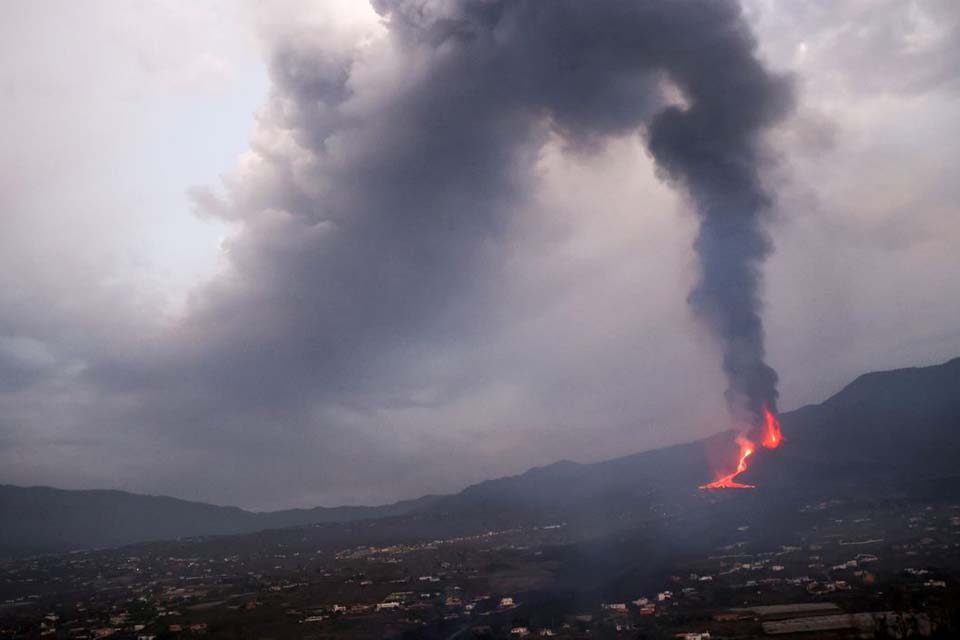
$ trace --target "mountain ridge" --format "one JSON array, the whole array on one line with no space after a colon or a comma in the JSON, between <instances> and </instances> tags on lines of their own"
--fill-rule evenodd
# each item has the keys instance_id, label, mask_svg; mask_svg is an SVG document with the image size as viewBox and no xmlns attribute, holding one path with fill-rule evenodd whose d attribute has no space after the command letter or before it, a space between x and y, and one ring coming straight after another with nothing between
<instances>
[{"instance_id":1,"label":"mountain ridge","mask_svg":"<svg viewBox=\"0 0 960 640\"><path fill-rule=\"evenodd\" d=\"M587 464L563 460L513 475L479 482L453 494L427 496L379 506L338 506L258 512L164 496L153 496L112 489L73 490L0 484L0 556L63 551L186 537L233 534L308 525L421 515L474 522L478 527L494 521L559 519L573 515L614 517L626 507L638 512L666 502L689 500L717 466L724 463L733 433L728 431L697 440ZM743 478L750 483L791 490L815 476L813 481L892 481L918 472L931 477L951 471L960 448L960 358L956 358L930 367L913 367L863 374L819 405L809 405L781 415L787 445L775 451L758 451ZM902 438L903 423L909 424L911 438Z\"/></svg>"}]
</instances>

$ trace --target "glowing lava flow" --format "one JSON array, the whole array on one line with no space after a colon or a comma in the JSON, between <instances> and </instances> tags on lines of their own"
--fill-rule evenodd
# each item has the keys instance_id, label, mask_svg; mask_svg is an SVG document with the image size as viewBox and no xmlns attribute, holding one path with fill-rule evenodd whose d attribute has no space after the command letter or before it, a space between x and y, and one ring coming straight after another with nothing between
<instances>
[{"instance_id":1,"label":"glowing lava flow","mask_svg":"<svg viewBox=\"0 0 960 640\"><path fill-rule=\"evenodd\" d=\"M754 488L754 485L739 483L734 480L735 477L747 469L746 459L754 452L754 444L744 436L740 435L735 439L740 448L739 459L735 472L721 477L713 482L699 486L699 489L728 488Z\"/></svg>"},{"instance_id":2,"label":"glowing lava flow","mask_svg":"<svg viewBox=\"0 0 960 640\"><path fill-rule=\"evenodd\" d=\"M782 438L779 422L769 409L765 405L764 410L764 418L762 444L765 448L774 449L780 445Z\"/></svg>"},{"instance_id":3,"label":"glowing lava flow","mask_svg":"<svg viewBox=\"0 0 960 640\"><path fill-rule=\"evenodd\" d=\"M736 470L732 473L723 476L712 482L699 486L699 489L742 488L755 488L755 485L736 482L735 477L747 469L747 459L754 453L755 447L754 442L743 435L737 435L736 442L739 446L739 455ZM760 441L762 446L769 449L775 449L780 445L783 439L778 420L768 408L764 406L763 413L763 422L761 426Z\"/></svg>"}]
</instances>

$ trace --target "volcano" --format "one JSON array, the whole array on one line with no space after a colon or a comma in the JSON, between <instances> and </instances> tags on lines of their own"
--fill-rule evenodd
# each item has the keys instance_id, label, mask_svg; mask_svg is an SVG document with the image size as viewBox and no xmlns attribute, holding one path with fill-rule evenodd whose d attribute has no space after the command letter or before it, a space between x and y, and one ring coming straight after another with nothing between
<instances>
[{"instance_id":1,"label":"volcano","mask_svg":"<svg viewBox=\"0 0 960 640\"><path fill-rule=\"evenodd\" d=\"M736 465L734 471L725 474L721 473L714 481L699 486L698 489L742 489L755 488L755 485L743 483L736 481L736 477L748 469L747 460L756 450L755 440L759 440L760 444L767 449L777 449L783 440L779 421L770 409L764 405L762 423L756 430L760 434L740 434L736 437L735 441L739 448Z\"/></svg>"},{"instance_id":2,"label":"volcano","mask_svg":"<svg viewBox=\"0 0 960 640\"><path fill-rule=\"evenodd\" d=\"M653 514L681 513L707 505L792 504L846 496L874 496L882 500L909 492L960 498L960 481L955 460L960 459L960 361L960 357L945 364L864 374L822 404L810 405L763 421L747 440L758 444L742 461L749 469L739 472L737 433L728 431L700 440L588 464L565 461L532 469L519 475L484 481L451 495L431 496L382 507L321 508L256 514L238 509L108 491L94 492L0 486L0 557L118 545L147 540L275 529L299 540L307 532L336 534L335 523L367 522L362 530L372 534L389 528L391 535L458 535L527 523L583 522L613 527L650 519ZM711 453L724 452L726 465L705 488L742 488L729 485L755 485L755 491L698 491L693 488L710 477ZM343 530L344 539L355 545L360 527ZM729 483L711 487L729 474Z\"/></svg>"}]
</instances>

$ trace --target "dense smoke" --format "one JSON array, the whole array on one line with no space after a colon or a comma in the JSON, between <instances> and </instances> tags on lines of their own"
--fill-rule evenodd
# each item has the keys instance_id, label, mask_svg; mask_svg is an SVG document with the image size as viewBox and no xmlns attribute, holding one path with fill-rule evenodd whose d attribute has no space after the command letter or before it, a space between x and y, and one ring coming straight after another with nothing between
<instances>
[{"instance_id":1,"label":"dense smoke","mask_svg":"<svg viewBox=\"0 0 960 640\"><path fill-rule=\"evenodd\" d=\"M244 222L229 249L238 285L218 284L200 297L185 328L181 358L192 370L164 382L188 384L200 374L224 387L202 399L215 414L229 395L231 407L309 404L325 397L348 403L377 387L400 399L414 393L417 376L380 377L470 333L477 306L492 298L485 275L495 260L506 224L534 188L536 159L550 135L561 136L572 150L590 150L607 138L646 130L658 166L688 189L704 222L697 246L704 274L693 305L722 338L732 406L758 416L761 404L775 405L774 372L763 363L763 339L758 312L758 268L769 247L761 225L769 203L758 181L758 136L789 104L788 84L766 72L754 55L755 44L735 0L638 1L634 0L376 0L386 27L386 37L366 50L344 50L311 33L280 38L272 63L273 94L254 145L260 159L228 184L227 199L201 198L208 212Z\"/></svg>"},{"instance_id":2,"label":"dense smoke","mask_svg":"<svg viewBox=\"0 0 960 640\"><path fill-rule=\"evenodd\" d=\"M387 500L446 490L568 457L589 462L702 435L724 417L721 345L735 377L729 395L739 429L747 430L759 403L772 401L774 388L760 346L757 275L770 279L762 314L770 348L791 367L780 383L782 403L817 403L861 371L936 362L960 350L960 295L957 254L960 187L949 171L960 162L956 101L960 80L960 3L842 0L790 2L691 0L379 3L382 21L365 0L243 3L70 3L41 1L0 5L6 111L0 167L0 482L71 487L115 487L262 508ZM768 203L756 178L766 128L772 125L787 180L776 185L777 211L791 222L777 237L778 260L766 263ZM774 126L790 104L789 87L757 64L756 54L803 80L803 106ZM196 208L229 224L194 222L183 209L182 188L197 183ZM727 336L706 350L693 325ZM702 219L705 270L692 245Z\"/></svg>"},{"instance_id":3,"label":"dense smoke","mask_svg":"<svg viewBox=\"0 0 960 640\"><path fill-rule=\"evenodd\" d=\"M436 48L447 62L455 61L455 72L444 74L446 95L497 95L494 107L504 113L534 113L542 109L573 143L645 126L650 150L662 172L686 188L702 221L696 247L702 274L689 302L722 341L723 366L729 381L727 399L735 418L757 425L765 405L776 412L776 372L765 363L759 292L762 262L772 248L763 225L771 203L760 182L761 153L758 136L791 108L790 83L767 72L754 55L755 44L736 2L708 0L661 2L614 0L602 2L562 1L558 2L475 0L433 2L420 0L378 0L378 9L389 17L393 33L411 46ZM664 105L665 91L680 91L682 104Z\"/></svg>"},{"instance_id":4,"label":"dense smoke","mask_svg":"<svg viewBox=\"0 0 960 640\"><path fill-rule=\"evenodd\" d=\"M760 267L772 248L764 226L771 203L760 182L759 170L762 159L757 137L765 127L784 115L791 105L790 87L783 79L772 77L755 60L748 45L704 52L711 63L685 64L680 72L671 66L672 75L690 101L689 109L671 107L656 116L649 128L649 147L659 165L673 178L686 185L702 221L695 247L701 264L701 278L688 300L697 314L706 320L723 342L723 366L729 382L727 401L735 416L746 418L755 426L759 424L765 407L776 413L777 373L765 362L764 335L760 311Z\"/></svg>"},{"instance_id":5,"label":"dense smoke","mask_svg":"<svg viewBox=\"0 0 960 640\"><path fill-rule=\"evenodd\" d=\"M636 0L377 0L385 29L381 35L352 47L315 31L281 34L273 44L271 99L261 112L251 150L220 194L200 190L193 195L204 213L229 219L238 227L226 247L231 269L195 294L185 318L151 348L92 367L88 377L128 398L163 436L205 449L244 448L262 437L263 425L283 425L283 437L269 441L278 460L284 447L318 451L317 469L327 470L368 451L378 438L355 425L382 411L443 403L471 382L465 369L450 373L450 359L467 350L482 351L483 330L498 302L496 273L509 228L538 186L537 160L549 141L560 139L570 152L589 154L614 137L646 132L658 166L690 192L704 222L699 247L704 269L694 304L723 340L733 406L752 410L775 400L772 371L763 364L756 272L769 247L760 225L768 203L757 181L759 135L788 105L788 85L766 73L754 55L755 44L736 2L715 0L640 1ZM411 437L410 450L393 449L392 456L414 466L418 452Z\"/></svg>"}]
</instances>

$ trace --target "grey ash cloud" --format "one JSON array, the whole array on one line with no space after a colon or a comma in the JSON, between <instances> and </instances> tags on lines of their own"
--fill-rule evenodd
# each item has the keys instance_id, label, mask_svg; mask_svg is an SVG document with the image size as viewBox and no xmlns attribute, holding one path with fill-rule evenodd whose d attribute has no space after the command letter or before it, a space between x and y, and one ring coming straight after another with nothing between
<instances>
[{"instance_id":1,"label":"grey ash cloud","mask_svg":"<svg viewBox=\"0 0 960 640\"><path fill-rule=\"evenodd\" d=\"M650 150L663 173L689 191L702 222L696 245L702 277L689 298L694 311L704 318L722 342L723 366L729 380L728 403L738 419L756 424L764 406L777 410L777 373L766 363L760 299L761 267L772 246L765 227L773 202L761 181L760 168L766 160L761 135L790 111L794 97L790 81L767 71L755 56L756 44L736 2L688 2L669 3L491 2L429 3L381 0L377 5L406 43L446 49L463 70L454 75L486 87L481 93L505 94L495 107L536 113L542 110L571 142L625 132L646 124ZM663 107L665 83L670 83L682 93L684 104Z\"/></svg>"},{"instance_id":2,"label":"grey ash cloud","mask_svg":"<svg viewBox=\"0 0 960 640\"><path fill-rule=\"evenodd\" d=\"M184 311L171 319L136 280L129 289L106 258L132 205L78 207L79 195L114 191L105 171L85 162L54 162L60 142L36 143L49 125L75 122L22 100L20 121L37 114L31 130L2 122L15 143L3 157L6 215L0 255L0 479L10 482L125 488L264 507L355 501L376 502L441 490L565 457L596 459L674 442L725 428L720 361L734 419L749 423L763 404L777 407L777 379L766 353L760 301L765 300L773 361L781 364L786 403L817 400L862 370L939 361L956 348L955 255L955 182L941 176L958 158L945 133L955 128L956 3L931 3L923 11L890 1L874 13L855 3L812 2L799 7L754 0L722 0L626 1L378 0L382 28L369 38L314 27L281 27L269 34L269 97L258 113L250 147L221 186L192 189L194 208L229 227L222 272L194 289ZM72 154L83 159L99 138L128 138L110 116ZM797 69L805 100L794 116L792 83L760 62L773 59L778 68ZM768 231L775 193L785 223L778 228L776 261ZM890 310L891 287L911 304ZM696 318L714 339L697 343ZM762 292L764 265L773 286ZM17 84L30 75L12 66ZM902 172L902 156L918 171ZM175 151L189 153L190 135ZM99 105L83 118L96 123ZM759 53L750 25L762 35ZM896 50L881 46L896 34ZM48 24L41 7L34 24Z\"/></svg>"},{"instance_id":3,"label":"grey ash cloud","mask_svg":"<svg viewBox=\"0 0 960 640\"><path fill-rule=\"evenodd\" d=\"M476 337L496 296L489 274L495 268L505 230L536 184L536 160L550 136L560 135L571 149L589 149L606 139L645 129L657 166L691 194L703 221L697 247L704 273L692 300L722 341L732 406L757 412L761 404L776 405L775 376L763 359L763 335L759 317L759 266L770 248L762 224L770 203L758 180L760 134L789 107L788 83L766 72L754 54L755 43L736 2L701 0L668 3L487 1L423 2L381 0L374 5L386 22L387 38L368 49L341 50L314 33L291 34L276 42L271 66L272 94L253 144L257 159L226 183L225 194L197 191L196 202L205 212L243 225L227 247L233 272L196 294L186 319L156 347L159 357L101 362L89 375L97 384L130 392L168 434L186 431L199 442L253 438L263 424L323 422L336 407L373 412L388 406L416 406L422 381L411 364ZM678 89L685 104L674 105Z\"/></svg>"},{"instance_id":4,"label":"grey ash cloud","mask_svg":"<svg viewBox=\"0 0 960 640\"><path fill-rule=\"evenodd\" d=\"M728 46L709 47L710 56L678 55L671 65L672 75L690 101L688 108L670 107L656 116L649 130L649 146L660 168L688 189L701 219L700 230L695 245L701 267L700 279L689 299L693 309L708 322L722 341L723 366L729 381L727 400L735 415L757 425L764 407L777 411L777 373L766 363L761 304L762 264L773 248L766 227L773 203L763 183L760 169L766 159L759 135L787 114L793 103L791 84L784 78L770 75L755 59L751 40L742 24L738 36L721 38Z\"/></svg>"},{"instance_id":5,"label":"grey ash cloud","mask_svg":"<svg viewBox=\"0 0 960 640\"><path fill-rule=\"evenodd\" d=\"M386 21L397 62L371 79L354 72L355 60L296 39L280 43L272 65L274 96L267 116L298 149L292 154L266 152L272 166L232 189L230 203L213 208L250 224L232 250L235 265L244 277L242 290L209 299L194 317L195 330L215 333L225 346L225 358L213 357L215 377L248 397L250 385L316 385L313 391L345 393L372 380L371 368L394 349L407 349L426 335L452 337L471 312L457 306L464 289L482 289L485 262L494 259L489 248L536 178L530 171L549 130L560 133L574 146L648 126L649 147L662 171L689 191L703 220L697 246L703 277L690 301L722 339L731 406L757 415L762 405L776 406L776 375L765 362L759 299L759 268L770 247L763 224L771 204L759 178L761 133L790 109L789 83L766 72L754 54L755 43L736 2L688 1L665 4L628 2L383 2L374 4ZM668 107L669 88L679 89L687 104ZM236 342L252 345L237 356ZM255 325L253 341L243 334Z\"/></svg>"}]
</instances>

